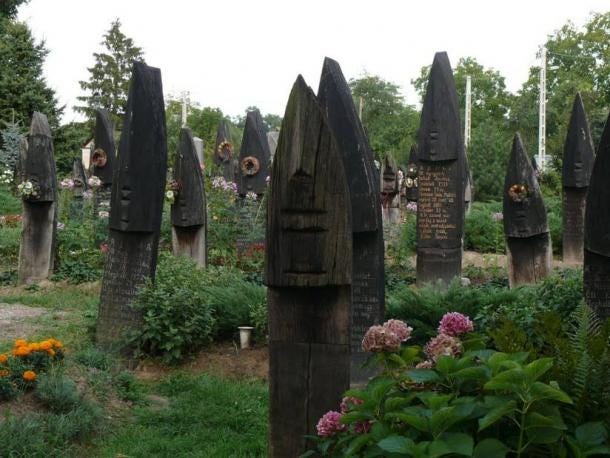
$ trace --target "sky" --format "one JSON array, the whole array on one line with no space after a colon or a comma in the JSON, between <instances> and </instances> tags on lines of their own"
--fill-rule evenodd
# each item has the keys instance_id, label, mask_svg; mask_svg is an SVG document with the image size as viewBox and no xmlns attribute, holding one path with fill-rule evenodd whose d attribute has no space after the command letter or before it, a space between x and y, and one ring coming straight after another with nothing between
<instances>
[{"instance_id":1,"label":"sky","mask_svg":"<svg viewBox=\"0 0 610 458\"><path fill-rule=\"evenodd\" d=\"M358 77L367 72L398 84L407 102L416 106L419 101L410 82L419 75L421 67L431 64L435 51L447 51L454 66L460 57L473 56L485 67L493 67L505 76L508 89L516 92L528 76L529 68L537 63L536 52L547 36L570 20L580 27L592 13L610 10L609 0L503 0L418 0L307 0L303 1L283 0L174 0L170 2L155 0L32 0L20 9L19 19L27 23L38 40L45 40L49 52L43 69L49 85L56 90L60 103L67 105L62 123L82 119L72 108L81 92L78 81L88 79L87 68L94 64L93 52L102 52L101 39L116 17L122 21L122 31L143 49L147 64L161 68L165 97L188 91L192 102L219 108L227 115L243 114L248 106L256 105L264 113L283 114L290 89L298 74L302 74L309 85L317 91L323 58L328 55L339 62L347 79Z\"/></svg>"}]
</instances>

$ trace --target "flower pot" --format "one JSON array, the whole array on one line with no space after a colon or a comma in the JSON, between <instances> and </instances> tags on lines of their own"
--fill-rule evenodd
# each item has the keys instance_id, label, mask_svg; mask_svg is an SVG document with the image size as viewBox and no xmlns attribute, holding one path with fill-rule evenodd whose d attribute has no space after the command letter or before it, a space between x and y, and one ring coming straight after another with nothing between
<instances>
[{"instance_id":1,"label":"flower pot","mask_svg":"<svg viewBox=\"0 0 610 458\"><path fill-rule=\"evenodd\" d=\"M240 326L242 327L238 327L240 335L240 348L243 349L249 348L251 345L251 340L252 330L255 328L248 326Z\"/></svg>"}]
</instances>

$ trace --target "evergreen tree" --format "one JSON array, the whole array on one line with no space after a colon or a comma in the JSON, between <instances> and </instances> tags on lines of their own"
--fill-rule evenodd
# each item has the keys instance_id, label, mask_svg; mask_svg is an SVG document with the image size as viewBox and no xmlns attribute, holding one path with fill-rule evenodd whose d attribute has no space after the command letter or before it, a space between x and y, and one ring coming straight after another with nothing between
<instances>
[{"instance_id":1,"label":"evergreen tree","mask_svg":"<svg viewBox=\"0 0 610 458\"><path fill-rule=\"evenodd\" d=\"M28 3L29 0L0 0L0 17L11 19L15 18L17 14L18 7L23 4Z\"/></svg>"},{"instance_id":2,"label":"evergreen tree","mask_svg":"<svg viewBox=\"0 0 610 458\"><path fill-rule=\"evenodd\" d=\"M23 136L17 123L12 122L10 123L6 123L6 128L0 132L2 143L2 149L0 149L0 165L4 169L14 170L18 157Z\"/></svg>"},{"instance_id":3,"label":"evergreen tree","mask_svg":"<svg viewBox=\"0 0 610 458\"><path fill-rule=\"evenodd\" d=\"M58 108L55 93L47 84L42 74L42 68L44 60L48 52L43 42L36 43L27 25L0 17L0 120L7 122L15 122L23 126L28 126L33 111L39 111L47 115L52 128L57 127L63 108Z\"/></svg>"},{"instance_id":4,"label":"evergreen tree","mask_svg":"<svg viewBox=\"0 0 610 458\"><path fill-rule=\"evenodd\" d=\"M93 67L88 68L90 75L89 81L79 81L81 89L89 94L76 98L84 104L73 108L77 111L85 113L88 118L93 119L95 108L103 108L107 110L116 126L120 126L120 120L123 115L127 98L133 61L144 61L143 54L141 48L135 46L133 40L125 36L120 30L121 24L117 18L103 37L101 45L105 48L105 52L99 53L94 53L95 63Z\"/></svg>"}]
</instances>

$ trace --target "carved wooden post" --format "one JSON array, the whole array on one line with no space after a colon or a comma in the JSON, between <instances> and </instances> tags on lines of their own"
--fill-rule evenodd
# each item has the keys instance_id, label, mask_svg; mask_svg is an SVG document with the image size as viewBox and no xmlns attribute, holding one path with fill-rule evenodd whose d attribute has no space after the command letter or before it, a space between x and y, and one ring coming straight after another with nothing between
<instances>
[{"instance_id":1,"label":"carved wooden post","mask_svg":"<svg viewBox=\"0 0 610 458\"><path fill-rule=\"evenodd\" d=\"M70 218L82 219L83 213L83 204L84 192L88 190L87 177L81 158L79 157L73 160L72 177L74 185L72 189L72 199L70 211Z\"/></svg>"},{"instance_id":2,"label":"carved wooden post","mask_svg":"<svg viewBox=\"0 0 610 458\"><path fill-rule=\"evenodd\" d=\"M563 261L569 264L582 264L583 260L584 240L584 223L586 195L595 158L593 145L586 114L580 93L577 93L574 102L564 149L562 176L563 192Z\"/></svg>"},{"instance_id":3,"label":"carved wooden post","mask_svg":"<svg viewBox=\"0 0 610 458\"><path fill-rule=\"evenodd\" d=\"M107 111L99 108L96 112L96 120L94 140L94 149L91 158L91 175L96 176L101 180L102 184L95 192L95 210L97 211L98 206L101 201L110 201L113 178L113 169L116 158L116 153L114 137L114 129Z\"/></svg>"},{"instance_id":4,"label":"carved wooden post","mask_svg":"<svg viewBox=\"0 0 610 458\"><path fill-rule=\"evenodd\" d=\"M417 147L418 168L417 172L418 186L417 239L417 286L441 280L444 286L461 275L462 245L464 220L465 160L464 146L460 124L458 99L450 63L446 52L436 53L431 69L422 110Z\"/></svg>"},{"instance_id":5,"label":"carved wooden post","mask_svg":"<svg viewBox=\"0 0 610 458\"><path fill-rule=\"evenodd\" d=\"M362 366L367 357L362 348L362 339L369 326L383 322L385 308L384 271L384 249L379 188L377 173L373 160L373 154L355 108L350 90L339 65L335 60L325 58L318 94L318 98L340 150L349 189L352 215L353 249L351 324L351 383L356 384L364 382L372 375L375 368L364 369Z\"/></svg>"},{"instance_id":6,"label":"carved wooden post","mask_svg":"<svg viewBox=\"0 0 610 458\"><path fill-rule=\"evenodd\" d=\"M550 273L552 266L552 248L550 235L547 223L547 215L543 200L535 173L521 140L520 134L515 134L504 186L503 205L503 222L507 245L507 252L509 283L511 288L523 284L534 283L544 278Z\"/></svg>"},{"instance_id":7,"label":"carved wooden post","mask_svg":"<svg viewBox=\"0 0 610 458\"><path fill-rule=\"evenodd\" d=\"M164 105L160 70L135 61L133 70L120 144L120 153L117 159L115 180L113 182L109 223L109 249L102 283L97 330L97 342L106 346L121 345L124 332L138 328L141 323L141 313L130 306L138 287L148 278L154 278L166 178L167 147Z\"/></svg>"},{"instance_id":8,"label":"carved wooden post","mask_svg":"<svg viewBox=\"0 0 610 458\"><path fill-rule=\"evenodd\" d=\"M398 168L392 156L388 153L382 162L380 175L381 179L380 186L382 213L384 227L388 230L392 227L398 224L400 218L399 209L400 204L399 189Z\"/></svg>"},{"instance_id":9,"label":"carved wooden post","mask_svg":"<svg viewBox=\"0 0 610 458\"><path fill-rule=\"evenodd\" d=\"M274 163L268 205L266 265L266 283L268 287L270 376L270 434L269 455L273 457L297 457L306 450L306 439L302 436L314 434L317 421L327 410L336 409L342 394L349 386L350 353L349 340L352 261L352 236L349 194L340 151L313 92L299 75L292 89L283 121Z\"/></svg>"},{"instance_id":10,"label":"carved wooden post","mask_svg":"<svg viewBox=\"0 0 610 458\"><path fill-rule=\"evenodd\" d=\"M235 166L234 149L228 125L225 119L222 119L218 127L213 158L214 164L221 167L222 171L222 175L226 181L235 182Z\"/></svg>"},{"instance_id":11,"label":"carved wooden post","mask_svg":"<svg viewBox=\"0 0 610 458\"><path fill-rule=\"evenodd\" d=\"M178 256L182 255L190 257L201 267L205 267L207 263L206 227L206 208L204 184L203 177L191 131L183 127L180 132L180 139L175 161L173 182L175 197L171 209L172 233L172 246L174 255Z\"/></svg>"},{"instance_id":12,"label":"carved wooden post","mask_svg":"<svg viewBox=\"0 0 610 458\"><path fill-rule=\"evenodd\" d=\"M417 175L418 167L417 150L415 145L412 145L409 156L407 168L405 181L406 193L406 198L407 202L417 202L418 198L418 184Z\"/></svg>"},{"instance_id":13,"label":"carved wooden post","mask_svg":"<svg viewBox=\"0 0 610 458\"><path fill-rule=\"evenodd\" d=\"M22 197L22 229L18 268L18 279L20 284L26 284L35 283L45 279L52 273L54 266L58 196L52 137L46 116L38 112L34 112L26 145L22 145L21 156L19 160L19 174L20 182L18 186Z\"/></svg>"},{"instance_id":14,"label":"carved wooden post","mask_svg":"<svg viewBox=\"0 0 610 458\"><path fill-rule=\"evenodd\" d=\"M610 237L610 188L607 181L610 176L610 116L609 116L600 140L590 180L586 201L584 239L584 291L587 304L603 319L610 317Z\"/></svg>"},{"instance_id":15,"label":"carved wooden post","mask_svg":"<svg viewBox=\"0 0 610 458\"><path fill-rule=\"evenodd\" d=\"M258 109L247 113L243 136L241 146L239 160L239 175L237 179L238 194L244 196L249 192L253 192L258 195L262 195L266 192L269 170L270 152L263 120Z\"/></svg>"}]
</instances>

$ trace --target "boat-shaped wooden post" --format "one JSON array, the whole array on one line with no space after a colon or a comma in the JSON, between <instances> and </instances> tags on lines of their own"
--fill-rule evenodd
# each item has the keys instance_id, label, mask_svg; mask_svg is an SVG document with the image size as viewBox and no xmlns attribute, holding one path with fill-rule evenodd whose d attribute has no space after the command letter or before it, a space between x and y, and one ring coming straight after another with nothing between
<instances>
[{"instance_id":1,"label":"boat-shaped wooden post","mask_svg":"<svg viewBox=\"0 0 610 458\"><path fill-rule=\"evenodd\" d=\"M507 247L507 255L509 282L511 288L524 284L535 283L547 276L550 272L552 267L552 245L547 220L546 210L535 173L524 147L519 134L515 134L510 158L505 179L503 199L503 221Z\"/></svg>"},{"instance_id":2,"label":"boat-shaped wooden post","mask_svg":"<svg viewBox=\"0 0 610 458\"><path fill-rule=\"evenodd\" d=\"M226 181L233 182L235 181L235 166L234 147L232 141L228 124L226 120L222 118L217 130L216 140L213 158L214 165L221 167L222 175Z\"/></svg>"},{"instance_id":3,"label":"boat-shaped wooden post","mask_svg":"<svg viewBox=\"0 0 610 458\"><path fill-rule=\"evenodd\" d=\"M239 176L237 180L237 186L239 195L244 196L251 191L261 197L266 191L267 185L267 177L269 176L270 154L266 131L262 117L258 110L254 110L247 113L240 151L239 162L238 164Z\"/></svg>"},{"instance_id":4,"label":"boat-shaped wooden post","mask_svg":"<svg viewBox=\"0 0 610 458\"><path fill-rule=\"evenodd\" d=\"M431 69L423 105L417 144L418 169L417 173L418 187L417 232L417 286L441 281L441 287L446 287L453 279L461 277L462 246L464 219L465 171L465 155L460 120L458 99L450 63L446 53L442 52L435 55Z\"/></svg>"},{"instance_id":5,"label":"boat-shaped wooden post","mask_svg":"<svg viewBox=\"0 0 610 458\"><path fill-rule=\"evenodd\" d=\"M133 69L124 121L112 189L109 225L109 248L102 283L96 335L98 343L104 346L124 349L125 332L138 329L141 324L141 312L130 306L138 287L149 278L154 278L167 172L167 148L164 103L160 70L135 61Z\"/></svg>"},{"instance_id":6,"label":"boat-shaped wooden post","mask_svg":"<svg viewBox=\"0 0 610 458\"><path fill-rule=\"evenodd\" d=\"M384 259L384 249L380 199L377 175L372 151L353 102L351 92L338 63L327 57L324 62L318 93L318 98L340 150L348 185L351 205L353 240L352 250L353 260L351 317L351 371L350 376L352 385L365 382L374 372L375 368L366 369L362 367L367 357L362 348L362 338L369 327L383 322L385 307Z\"/></svg>"},{"instance_id":7,"label":"boat-shaped wooden post","mask_svg":"<svg viewBox=\"0 0 610 458\"><path fill-rule=\"evenodd\" d=\"M610 115L608 116L598 147L594 165L589 184L586 200L584 240L584 263L583 274L585 298L588 305L603 319L610 317L610 187L608 181L610 174Z\"/></svg>"},{"instance_id":8,"label":"boat-shaped wooden post","mask_svg":"<svg viewBox=\"0 0 610 458\"><path fill-rule=\"evenodd\" d=\"M20 284L27 284L34 283L47 279L53 271L55 256L58 195L52 136L46 115L34 111L29 133L27 137L27 144L23 143L18 168L19 181L18 188L22 198L22 228L18 267L18 280Z\"/></svg>"},{"instance_id":9,"label":"boat-shaped wooden post","mask_svg":"<svg viewBox=\"0 0 610 458\"><path fill-rule=\"evenodd\" d=\"M577 93L574 102L564 149L562 174L563 196L563 261L568 264L577 265L583 263L584 237L584 221L587 190L595 158L593 144L586 114L581 96Z\"/></svg>"},{"instance_id":10,"label":"boat-shaped wooden post","mask_svg":"<svg viewBox=\"0 0 610 458\"><path fill-rule=\"evenodd\" d=\"M174 173L172 184L174 196L174 201L171 207L172 237L172 246L174 255L191 257L200 267L205 267L207 262L206 227L206 208L204 184L202 171L198 160L196 148L191 131L186 128L181 128L178 149L175 160Z\"/></svg>"},{"instance_id":11,"label":"boat-shaped wooden post","mask_svg":"<svg viewBox=\"0 0 610 458\"><path fill-rule=\"evenodd\" d=\"M340 149L313 92L300 75L292 89L284 116L271 176L271 184L268 196L266 268L265 281L268 287L270 382L269 427L269 457L295 458L305 452L308 446L305 436L315 434L315 426L320 417L329 410L336 409L343 393L350 385L350 312L352 265L352 235L349 192Z\"/></svg>"}]
</instances>

